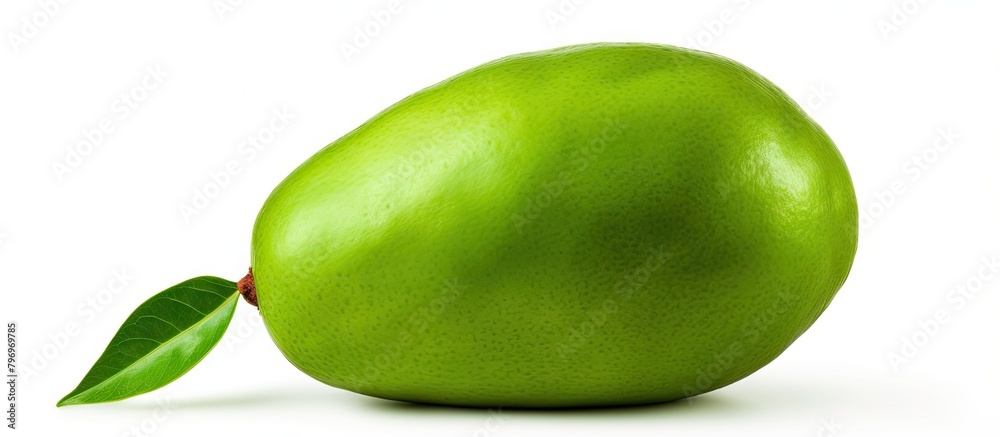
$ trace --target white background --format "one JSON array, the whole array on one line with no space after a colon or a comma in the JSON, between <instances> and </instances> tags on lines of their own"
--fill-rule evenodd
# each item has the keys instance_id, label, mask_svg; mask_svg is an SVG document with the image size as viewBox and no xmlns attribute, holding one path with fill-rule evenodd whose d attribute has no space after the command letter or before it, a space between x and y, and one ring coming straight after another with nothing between
<instances>
[{"instance_id":1,"label":"white background","mask_svg":"<svg viewBox=\"0 0 1000 437\"><path fill-rule=\"evenodd\" d=\"M388 2L245 2L228 10L227 2L88 2L45 7L34 1L2 2L0 15L4 46L0 50L0 284L3 321L18 321L21 374L18 435L179 435L300 436L320 434L469 436L562 435L758 435L777 436L996 435L995 413L1000 409L998 279L985 263L1000 251L1000 158L998 151L1000 44L997 3L888 1L845 2L713 1L684 3L596 1L404 2L379 30L370 21ZM821 319L776 361L739 383L688 402L634 408L548 412L453 409L383 401L324 386L291 367L270 341L253 308L241 303L223 342L193 371L161 390L118 403L55 408L55 402L77 385L127 315L143 300L173 283L202 274L240 279L248 264L249 238L255 214L269 192L290 171L317 150L406 95L477 64L510 54L594 41L645 41L704 49L738 60L771 79L809 109L840 147L856 183L864 226L852 275ZM232 160L241 170L187 221L180 211ZM53 169L106 119L110 130L67 172ZM238 149L249 134L270 139L253 159ZM275 110L295 115L273 138L266 132ZM358 29L378 30L366 44L355 44ZM123 270L126 284L115 294L107 286ZM125 115L122 94L142 97ZM354 44L360 53L345 57L344 44ZM162 78L144 77L159 68ZM935 313L947 321L934 326Z\"/></svg>"}]
</instances>

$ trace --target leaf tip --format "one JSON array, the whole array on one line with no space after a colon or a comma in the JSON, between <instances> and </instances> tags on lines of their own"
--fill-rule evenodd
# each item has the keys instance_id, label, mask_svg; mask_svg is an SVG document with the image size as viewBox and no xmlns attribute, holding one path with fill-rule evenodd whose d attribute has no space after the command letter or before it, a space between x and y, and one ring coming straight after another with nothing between
<instances>
[{"instance_id":1,"label":"leaf tip","mask_svg":"<svg viewBox=\"0 0 1000 437\"><path fill-rule=\"evenodd\" d=\"M56 403L56 407L61 407L71 405L79 404L80 403L76 401L73 399L73 395L72 393L67 395L60 400Z\"/></svg>"}]
</instances>

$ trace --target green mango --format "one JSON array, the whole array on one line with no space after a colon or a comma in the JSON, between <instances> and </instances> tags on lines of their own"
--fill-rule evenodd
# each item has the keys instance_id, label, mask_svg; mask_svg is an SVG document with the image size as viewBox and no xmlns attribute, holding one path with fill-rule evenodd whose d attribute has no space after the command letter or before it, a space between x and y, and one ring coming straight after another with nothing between
<instances>
[{"instance_id":1,"label":"green mango","mask_svg":"<svg viewBox=\"0 0 1000 437\"><path fill-rule=\"evenodd\" d=\"M856 197L844 160L826 133L778 87L745 66L714 54L655 44L598 43L516 55L483 64L405 98L315 154L293 172L272 192L256 219L252 243L252 266L260 312L271 337L292 365L325 384L380 398L462 406L549 407L603 406L660 402L701 394L738 381L773 360L815 321L847 278L856 251L858 222Z\"/></svg>"}]
</instances>

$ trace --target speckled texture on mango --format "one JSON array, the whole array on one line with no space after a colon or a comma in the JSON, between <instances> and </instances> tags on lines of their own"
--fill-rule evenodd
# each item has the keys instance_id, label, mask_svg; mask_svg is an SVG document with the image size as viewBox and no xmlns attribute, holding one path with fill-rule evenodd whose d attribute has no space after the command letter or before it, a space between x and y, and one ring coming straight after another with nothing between
<instances>
[{"instance_id":1,"label":"speckled texture on mango","mask_svg":"<svg viewBox=\"0 0 1000 437\"><path fill-rule=\"evenodd\" d=\"M456 405L523 407L597 406L659 402L700 394L737 381L774 359L814 322L846 279L857 244L857 202L845 163L829 137L781 90L745 66L712 54L652 44L590 44L511 56L471 69L400 101L308 159L274 190L259 214L253 234L252 262L261 313L274 343L297 368L327 384L382 398Z\"/></svg>"}]
</instances>

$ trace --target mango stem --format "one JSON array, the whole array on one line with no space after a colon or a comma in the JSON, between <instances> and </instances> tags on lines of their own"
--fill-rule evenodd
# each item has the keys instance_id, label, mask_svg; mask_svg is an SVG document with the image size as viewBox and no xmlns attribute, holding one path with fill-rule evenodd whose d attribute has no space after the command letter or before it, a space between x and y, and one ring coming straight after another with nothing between
<instances>
[{"instance_id":1,"label":"mango stem","mask_svg":"<svg viewBox=\"0 0 1000 437\"><path fill-rule=\"evenodd\" d=\"M240 280L238 281L237 286L240 293L248 303L256 307L258 306L255 284L254 278L252 272L252 268L249 268L248 274Z\"/></svg>"}]
</instances>

